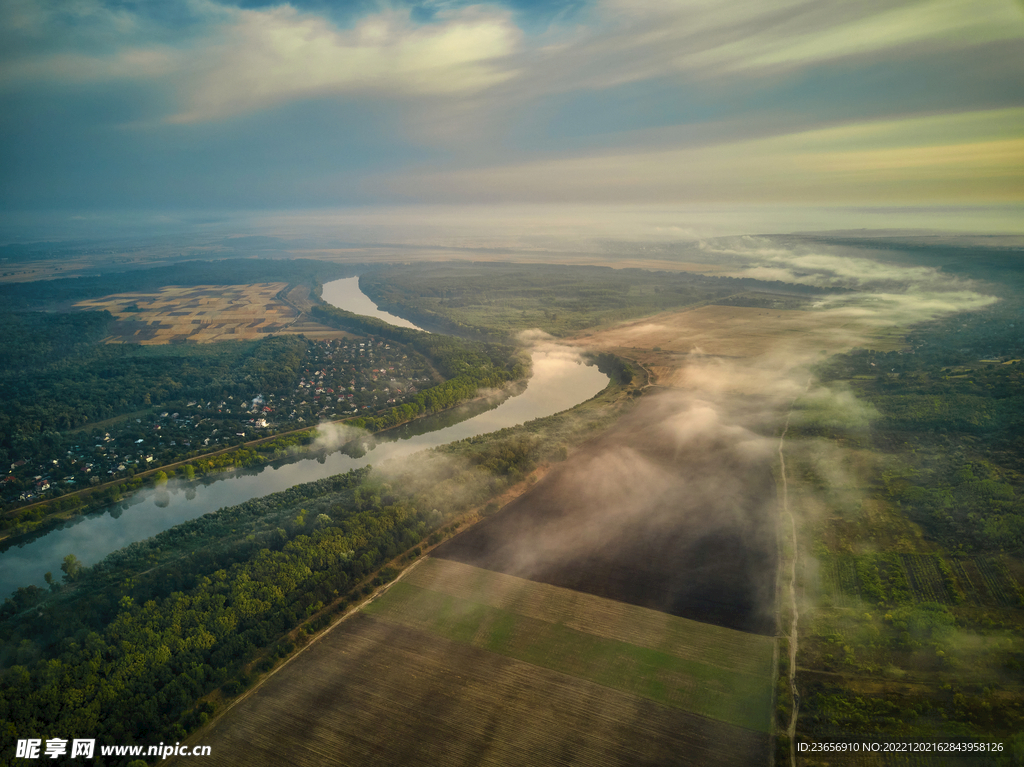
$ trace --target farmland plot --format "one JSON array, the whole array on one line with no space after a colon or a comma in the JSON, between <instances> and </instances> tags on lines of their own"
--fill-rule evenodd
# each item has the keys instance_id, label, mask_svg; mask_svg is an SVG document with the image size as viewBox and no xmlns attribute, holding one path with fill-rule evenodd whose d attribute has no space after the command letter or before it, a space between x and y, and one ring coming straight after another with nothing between
<instances>
[{"instance_id":1,"label":"farmland plot","mask_svg":"<svg viewBox=\"0 0 1024 767\"><path fill-rule=\"evenodd\" d=\"M767 731L771 704L770 676L748 674L572 629L559 623L547 622L399 582L366 610L369 614L497 653L594 682L670 706L751 729Z\"/></svg>"},{"instance_id":2,"label":"farmland plot","mask_svg":"<svg viewBox=\"0 0 1024 767\"><path fill-rule=\"evenodd\" d=\"M989 603L1003 607L1014 607L1018 605L1020 590L1003 562L993 558L976 557L973 561L984 587Z\"/></svg>"},{"instance_id":3,"label":"farmland plot","mask_svg":"<svg viewBox=\"0 0 1024 767\"><path fill-rule=\"evenodd\" d=\"M931 602L949 604L953 602L948 592L936 555L926 554L901 554L900 556L909 579L916 601Z\"/></svg>"},{"instance_id":4,"label":"farmland plot","mask_svg":"<svg viewBox=\"0 0 1024 767\"><path fill-rule=\"evenodd\" d=\"M80 309L107 310L116 317L111 336L103 340L109 343L136 343L146 345L173 343L205 343L227 340L252 340L271 333L303 333L312 338L331 338L345 336L341 332L309 322L293 308L275 297L287 287L287 283L261 283L249 285L168 286L157 291L118 294L79 302L75 306Z\"/></svg>"},{"instance_id":5,"label":"farmland plot","mask_svg":"<svg viewBox=\"0 0 1024 767\"><path fill-rule=\"evenodd\" d=\"M830 554L822 557L820 563L821 590L830 597L833 606L838 608L857 607L860 602L860 592L858 584L856 563L854 557L847 555L840 555Z\"/></svg>"},{"instance_id":6,"label":"farmland plot","mask_svg":"<svg viewBox=\"0 0 1024 767\"><path fill-rule=\"evenodd\" d=\"M862 589L858 571L869 576L868 581L874 581L874 589L869 588L872 597L890 604L928 602L954 606L965 602L978 606L1012 606L1016 604L1018 586L1002 561L987 558L967 559L948 559L934 553L900 553L883 555L826 554L820 558L820 581L822 590L831 600L831 606L838 608L858 608L862 603Z\"/></svg>"},{"instance_id":7,"label":"farmland plot","mask_svg":"<svg viewBox=\"0 0 1024 767\"><path fill-rule=\"evenodd\" d=\"M323 638L275 675L202 736L201 742L211 746L212 756L176 760L180 764L311 767L323 765L597 765L746 765L766 762L768 736L711 720L592 683L388 621L357 615Z\"/></svg>"},{"instance_id":8,"label":"farmland plot","mask_svg":"<svg viewBox=\"0 0 1024 767\"><path fill-rule=\"evenodd\" d=\"M768 676L771 672L772 642L770 638L680 618L669 614L542 583L538 583L449 560L427 558L407 574L402 583L553 624L560 624L577 631L666 653L678 658L695 661L749 674Z\"/></svg>"}]
</instances>

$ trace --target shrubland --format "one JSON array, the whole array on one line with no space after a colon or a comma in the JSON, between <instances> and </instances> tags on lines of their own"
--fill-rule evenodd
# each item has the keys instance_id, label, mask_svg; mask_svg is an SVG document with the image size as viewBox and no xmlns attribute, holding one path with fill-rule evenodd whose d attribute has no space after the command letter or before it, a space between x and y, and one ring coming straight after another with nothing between
<instances>
[{"instance_id":1,"label":"shrubland","mask_svg":"<svg viewBox=\"0 0 1024 767\"><path fill-rule=\"evenodd\" d=\"M867 738L961 739L1004 743L1002 758L1008 765L1024 724L1024 691L1020 674L1024 664L1024 449L1024 377L1020 363L1024 346L1017 329L1024 307L1012 294L988 308L919 325L907 334L904 350L883 352L860 348L828 359L816 370L823 385L853 393L868 421L843 427L816 413L810 398L796 401L786 450L793 501L802 520L798 583L802 597L797 679L801 695L797 738L808 740ZM788 723L788 692L780 687L780 724Z\"/></svg>"}]
</instances>

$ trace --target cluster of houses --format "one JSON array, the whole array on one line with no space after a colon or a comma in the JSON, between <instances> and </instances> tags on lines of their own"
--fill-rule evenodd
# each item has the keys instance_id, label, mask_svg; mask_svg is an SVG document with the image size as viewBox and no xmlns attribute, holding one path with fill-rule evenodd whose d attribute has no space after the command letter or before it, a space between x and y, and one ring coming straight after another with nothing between
<instances>
[{"instance_id":1,"label":"cluster of houses","mask_svg":"<svg viewBox=\"0 0 1024 767\"><path fill-rule=\"evenodd\" d=\"M282 411L287 411L289 419L299 422L345 417L367 412L372 413L401 402L419 391L419 385L430 381L428 371L415 369L405 353L382 341L370 339L363 341L324 341L318 343L310 366L305 369L295 389L293 398Z\"/></svg>"},{"instance_id":2,"label":"cluster of houses","mask_svg":"<svg viewBox=\"0 0 1024 767\"><path fill-rule=\"evenodd\" d=\"M9 475L0 480L0 497L6 505L37 501L80 488L132 476L137 473L181 460L200 452L218 449L323 420L339 419L359 414L373 415L402 402L430 384L430 371L416 367L406 354L381 340L324 340L312 343L298 381L286 391L203 401L198 399L165 404L166 409L106 426L105 430L63 435L60 447L42 460L20 459L11 464Z\"/></svg>"}]
</instances>

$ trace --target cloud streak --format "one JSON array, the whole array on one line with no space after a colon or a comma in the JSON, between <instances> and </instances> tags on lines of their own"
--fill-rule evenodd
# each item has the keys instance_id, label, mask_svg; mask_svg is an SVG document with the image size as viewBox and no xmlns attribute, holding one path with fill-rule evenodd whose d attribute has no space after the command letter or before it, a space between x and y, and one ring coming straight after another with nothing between
<instances>
[{"instance_id":1,"label":"cloud streak","mask_svg":"<svg viewBox=\"0 0 1024 767\"><path fill-rule=\"evenodd\" d=\"M672 3L601 0L557 16L508 3L434 4L425 10L383 1L332 13L304 0L250 7L212 0L172 0L154 5L80 0L10 0L0 6L0 146L6 148L3 201L28 207L78 200L85 208L177 204L224 210L337 204L486 203L673 204L683 202L1020 202L1022 194L1021 94L1012 84L1024 79L1024 60L1014 54L1024 35L1024 17L1010 0L868 0L680 0Z\"/></svg>"},{"instance_id":2,"label":"cloud streak","mask_svg":"<svg viewBox=\"0 0 1024 767\"><path fill-rule=\"evenodd\" d=\"M188 7L200 21L198 34L193 26L168 41L151 22L123 11L113 12L101 3L82 0L73 6L81 22L65 32L65 47L75 49L13 57L0 70L9 87L25 81L94 82L114 80L148 81L172 94L173 112L163 118L172 123L196 123L267 109L292 100L371 91L377 95L430 96L471 93L490 87L514 75L497 64L517 48L521 35L507 11L481 6L448 10L436 15L430 24L415 24L409 11L390 7L362 17L351 29L342 29L325 17L284 4L256 10L224 6L208 0L190 0ZM44 6L35 13L22 4L11 15L26 35L50 22L55 11ZM119 32L124 38L113 39L103 31Z\"/></svg>"},{"instance_id":3,"label":"cloud streak","mask_svg":"<svg viewBox=\"0 0 1024 767\"><path fill-rule=\"evenodd\" d=\"M431 26L414 25L408 13L391 10L364 17L353 30L340 30L318 16L300 13L288 5L260 11L236 11L211 43L198 52L198 62L180 60L177 67L187 83L179 90L184 109L171 117L171 122L194 122L264 108L292 99L372 90L376 94L424 95L429 96L475 92L492 86L513 75L494 63L514 50L519 36L507 13L472 8L445 13Z\"/></svg>"},{"instance_id":4,"label":"cloud streak","mask_svg":"<svg viewBox=\"0 0 1024 767\"><path fill-rule=\"evenodd\" d=\"M723 142L694 148L595 154L476 169L402 175L370 181L368 189L405 190L422 196L430 190L453 201L471 198L499 201L544 200L550 202L581 200L604 203L612 201L747 202L767 199L797 201L817 200L848 201L1019 200L1024 186L1024 139L1006 136L1024 117L1024 108L889 121L794 133L768 139ZM934 143L921 146L930 137Z\"/></svg>"}]
</instances>

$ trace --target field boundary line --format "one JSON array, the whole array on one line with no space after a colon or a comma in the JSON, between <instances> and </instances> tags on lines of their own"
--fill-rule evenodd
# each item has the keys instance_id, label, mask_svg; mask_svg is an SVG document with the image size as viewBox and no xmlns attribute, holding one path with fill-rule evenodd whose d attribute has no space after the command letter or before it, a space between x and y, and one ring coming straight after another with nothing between
<instances>
[{"instance_id":1,"label":"field boundary line","mask_svg":"<svg viewBox=\"0 0 1024 767\"><path fill-rule=\"evenodd\" d=\"M792 699L792 708L790 722L787 728L787 734L789 741L791 767L796 767L795 735L799 710L800 699L796 683L796 664L798 640L798 626L799 616L796 595L797 563L798 559L798 546L795 516L789 505L788 486L784 454L784 442L789 428L794 406L800 394L792 401L779 442L778 451L782 484L782 511L789 516L792 536L792 558L789 591L792 612L789 643L789 663L788 676ZM809 389L811 382L809 378L804 393Z\"/></svg>"},{"instance_id":2,"label":"field boundary line","mask_svg":"<svg viewBox=\"0 0 1024 767\"><path fill-rule=\"evenodd\" d=\"M767 646L776 644L773 638L694 620L662 611L488 569L431 555L430 562L406 583L423 590L452 597L468 603L496 609L553 625L560 624L585 634L669 654L682 660L690 660L725 670L768 679L775 679L769 663L739 666L734 658L708 657L709 652L724 646L741 645L740 653L764 657ZM463 586L466 578L485 579L484 591L470 590ZM643 626L640 637L630 630L615 630L614 626L627 624L632 628ZM681 643L694 651L685 652L675 643ZM657 633L657 641L649 640L651 630Z\"/></svg>"},{"instance_id":3,"label":"field boundary line","mask_svg":"<svg viewBox=\"0 0 1024 767\"><path fill-rule=\"evenodd\" d=\"M664 707L674 708L769 736L771 714L771 679L765 675L725 669L701 661L674 656L668 652L582 631L563 624L531 617L407 583L385 596L378 606L366 608L370 618L405 627L477 649L649 700ZM515 621L514 638L509 639L506 617ZM675 692L666 694L665 686L670 685Z\"/></svg>"}]
</instances>

